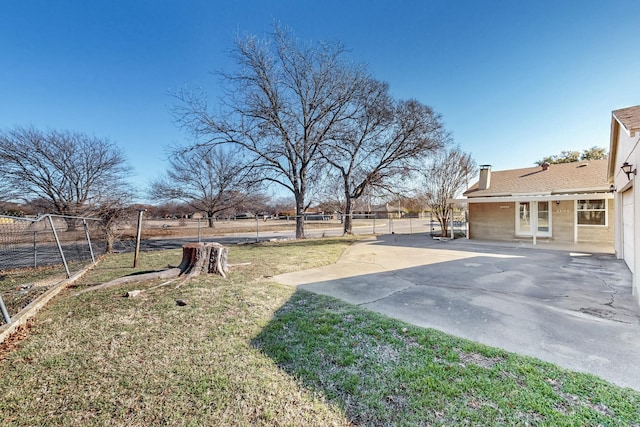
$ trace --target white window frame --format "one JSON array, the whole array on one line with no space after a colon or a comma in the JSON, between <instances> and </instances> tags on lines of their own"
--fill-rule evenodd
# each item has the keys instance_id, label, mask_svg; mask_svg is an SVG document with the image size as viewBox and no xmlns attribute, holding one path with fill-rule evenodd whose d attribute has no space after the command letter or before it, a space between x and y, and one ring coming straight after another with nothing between
<instances>
[{"instance_id":1,"label":"white window frame","mask_svg":"<svg viewBox=\"0 0 640 427\"><path fill-rule=\"evenodd\" d=\"M598 199L591 198L587 199L575 199L575 222L576 226L581 227L608 227L608 217L609 203L608 199ZM603 211L603 209L579 209L580 203L582 201L587 201L590 200L601 200L604 202L604 220L605 218L604 224L579 224L578 220L579 218L579 212L598 212Z\"/></svg>"}]
</instances>

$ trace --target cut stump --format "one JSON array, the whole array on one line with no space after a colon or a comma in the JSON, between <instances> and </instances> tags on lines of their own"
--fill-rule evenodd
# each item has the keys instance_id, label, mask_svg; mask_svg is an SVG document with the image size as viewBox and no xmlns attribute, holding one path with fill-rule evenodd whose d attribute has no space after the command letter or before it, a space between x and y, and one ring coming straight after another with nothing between
<instances>
[{"instance_id":1,"label":"cut stump","mask_svg":"<svg viewBox=\"0 0 640 427\"><path fill-rule=\"evenodd\" d=\"M141 274L136 274L115 279L109 282L84 289L74 294L79 295L86 292L132 283L150 280L161 279L171 279L182 276L186 280L196 276L203 272L207 273L216 274L226 278L226 274L229 270L228 261L228 248L218 243L213 242L209 243L200 242L183 245L183 255L181 263L178 267L165 270Z\"/></svg>"},{"instance_id":2,"label":"cut stump","mask_svg":"<svg viewBox=\"0 0 640 427\"><path fill-rule=\"evenodd\" d=\"M181 263L178 267L180 270L180 275L186 275L187 279L198 275L203 272L208 273L217 274L226 279L226 274L229 270L227 261L228 257L228 248L218 243L204 243L200 242L183 245L183 255Z\"/></svg>"}]
</instances>

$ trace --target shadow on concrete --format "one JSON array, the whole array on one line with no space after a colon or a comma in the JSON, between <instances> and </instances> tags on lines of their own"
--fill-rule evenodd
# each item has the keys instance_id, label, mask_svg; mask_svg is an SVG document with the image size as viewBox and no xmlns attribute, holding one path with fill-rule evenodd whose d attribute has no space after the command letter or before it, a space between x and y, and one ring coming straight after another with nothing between
<instances>
[{"instance_id":1,"label":"shadow on concrete","mask_svg":"<svg viewBox=\"0 0 640 427\"><path fill-rule=\"evenodd\" d=\"M597 254L473 244L466 242L435 242L416 235L391 235L351 246L335 265L277 276L273 280L316 293L331 296L418 326L433 328L453 335L510 351L539 358L573 370L592 373L619 385L640 389L640 368L635 360L640 351L640 342L637 338L640 315L631 295L631 277L625 265L610 254Z\"/></svg>"}]
</instances>

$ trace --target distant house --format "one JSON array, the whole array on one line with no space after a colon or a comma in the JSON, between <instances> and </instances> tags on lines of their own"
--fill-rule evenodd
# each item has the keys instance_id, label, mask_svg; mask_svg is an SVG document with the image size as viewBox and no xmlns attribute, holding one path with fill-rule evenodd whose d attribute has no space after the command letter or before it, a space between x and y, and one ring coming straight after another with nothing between
<instances>
[{"instance_id":1,"label":"distant house","mask_svg":"<svg viewBox=\"0 0 640 427\"><path fill-rule=\"evenodd\" d=\"M473 239L502 240L529 239L535 244L539 238L555 242L573 243L578 242L595 242L613 245L614 233L613 198L607 176L608 160L603 160L556 164L512 170L492 171L489 165L481 166L479 181L469 188L464 194L467 198L454 201L468 204L469 237Z\"/></svg>"},{"instance_id":2,"label":"distant house","mask_svg":"<svg viewBox=\"0 0 640 427\"><path fill-rule=\"evenodd\" d=\"M640 189L634 189L637 176L637 168L640 163L640 150L638 146L640 142L640 105L612 111L611 124L610 151L608 174L609 179L616 188L615 201L616 213L615 217L616 229L614 243L615 253L619 259L623 259L633 274L633 294L640 303L640 280L637 273L640 273L640 256L638 252L640 248L640 224L640 207Z\"/></svg>"},{"instance_id":3,"label":"distant house","mask_svg":"<svg viewBox=\"0 0 640 427\"><path fill-rule=\"evenodd\" d=\"M386 219L401 218L405 216L407 212L407 209L397 206L398 205L393 206L388 203L384 203L386 204L374 205L366 209L354 209L353 212L354 218L369 218Z\"/></svg>"}]
</instances>

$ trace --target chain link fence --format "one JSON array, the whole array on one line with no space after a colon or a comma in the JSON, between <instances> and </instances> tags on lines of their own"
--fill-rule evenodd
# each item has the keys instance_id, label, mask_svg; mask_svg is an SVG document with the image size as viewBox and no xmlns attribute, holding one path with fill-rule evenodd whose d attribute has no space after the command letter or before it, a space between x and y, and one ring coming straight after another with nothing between
<instances>
[{"instance_id":1,"label":"chain link fence","mask_svg":"<svg viewBox=\"0 0 640 427\"><path fill-rule=\"evenodd\" d=\"M295 239L296 215L276 217L259 215L236 218L215 219L210 222L207 218L191 218L167 219L145 218L142 225L142 250L159 249L163 239L171 248L170 239L175 238L188 238L199 241L206 241L223 238L228 241L246 242L276 239ZM435 216L428 214L386 217L373 214L352 214L352 233L356 235L395 234L409 234L426 233L435 236L442 236L442 228ZM305 236L310 238L342 236L345 218L340 214L309 214L304 216ZM457 237L465 237L467 225L464 212L456 212L452 220L448 223L444 235L450 237L452 233ZM116 251L126 251L126 240L120 239Z\"/></svg>"},{"instance_id":2,"label":"chain link fence","mask_svg":"<svg viewBox=\"0 0 640 427\"><path fill-rule=\"evenodd\" d=\"M104 235L100 227L100 220L93 218L63 216L47 214L36 218L15 217L0 215L0 308L2 308L2 320L6 323L16 314L31 302L51 288L94 262L96 258L104 252Z\"/></svg>"},{"instance_id":3,"label":"chain link fence","mask_svg":"<svg viewBox=\"0 0 640 427\"><path fill-rule=\"evenodd\" d=\"M39 296L62 281L94 262L96 258L104 253L106 247L105 234L98 219L52 215L44 215L37 218L0 216L0 294L6 310L0 321L16 314ZM180 248L183 244L193 241L218 241L226 245L269 240L286 240L295 238L295 216L277 218L263 215L251 217L210 221L206 218L188 218L175 219L145 218L142 222L142 243L140 248L143 252L148 251ZM406 215L401 218L395 215L384 216L368 214L353 214L352 231L354 235L408 234L421 233L439 237L443 234L440 225L434 216L427 213L419 216ZM305 215L305 236L312 238L343 236L343 222L339 215ZM135 220L126 217L113 232L113 252L133 252L135 247ZM456 213L452 222L447 224L446 237L452 236L464 237L467 225L463 213Z\"/></svg>"}]
</instances>

